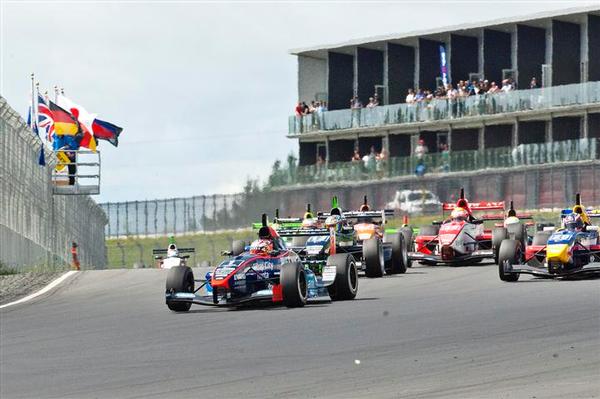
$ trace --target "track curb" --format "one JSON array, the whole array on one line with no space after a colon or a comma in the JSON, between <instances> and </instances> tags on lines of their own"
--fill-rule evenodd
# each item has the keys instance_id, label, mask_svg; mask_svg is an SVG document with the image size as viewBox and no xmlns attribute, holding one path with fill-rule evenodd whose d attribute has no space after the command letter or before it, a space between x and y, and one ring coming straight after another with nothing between
<instances>
[{"instance_id":1,"label":"track curb","mask_svg":"<svg viewBox=\"0 0 600 399\"><path fill-rule=\"evenodd\" d=\"M0 305L0 309L6 308L15 305L27 302L35 298L48 292L59 285L64 281L74 274L79 271L68 271L48 284L40 290L34 293L12 302L2 305Z\"/></svg>"}]
</instances>

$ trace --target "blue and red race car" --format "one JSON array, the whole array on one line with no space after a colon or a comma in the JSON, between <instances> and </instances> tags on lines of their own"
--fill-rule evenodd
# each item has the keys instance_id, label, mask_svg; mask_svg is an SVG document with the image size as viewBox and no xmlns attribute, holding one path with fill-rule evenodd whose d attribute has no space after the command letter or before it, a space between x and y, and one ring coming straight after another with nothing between
<instances>
[{"instance_id":1,"label":"blue and red race car","mask_svg":"<svg viewBox=\"0 0 600 399\"><path fill-rule=\"evenodd\" d=\"M268 225L266 215L263 216L257 239L240 254L226 253L230 257L220 264L202 280L195 280L192 269L186 266L178 266L170 269L167 277L165 298L168 308L174 311L188 311L192 304L216 306L238 306L249 303L264 301L283 304L288 307L301 307L312 299L327 296L333 300L353 300L358 290L358 274L355 262L350 254L337 254L328 257L326 264L322 269L313 271L310 267L304 266L299 256L288 248L275 230ZM196 282L201 283L199 287L195 287Z\"/></svg>"}]
</instances>

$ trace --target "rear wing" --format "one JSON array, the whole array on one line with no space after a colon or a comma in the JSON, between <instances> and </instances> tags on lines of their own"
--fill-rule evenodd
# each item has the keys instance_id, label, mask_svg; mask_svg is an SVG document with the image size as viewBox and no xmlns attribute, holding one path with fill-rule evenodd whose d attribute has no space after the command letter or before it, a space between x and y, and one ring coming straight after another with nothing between
<instances>
[{"instance_id":1,"label":"rear wing","mask_svg":"<svg viewBox=\"0 0 600 399\"><path fill-rule=\"evenodd\" d=\"M189 253L187 254L193 253L191 254L195 253L195 248L177 248L178 252L181 254L182 254ZM153 249L153 252L152 250L153 255L166 255L168 250L166 249Z\"/></svg>"},{"instance_id":2,"label":"rear wing","mask_svg":"<svg viewBox=\"0 0 600 399\"><path fill-rule=\"evenodd\" d=\"M600 209L587 208L585 211L588 217L593 218L600 218ZM573 210L569 208L561 210L561 219L570 214L573 213Z\"/></svg>"},{"instance_id":3,"label":"rear wing","mask_svg":"<svg viewBox=\"0 0 600 399\"><path fill-rule=\"evenodd\" d=\"M329 230L325 228L284 228L277 231L280 237L296 237L317 236L321 236L330 234Z\"/></svg>"},{"instance_id":4,"label":"rear wing","mask_svg":"<svg viewBox=\"0 0 600 399\"><path fill-rule=\"evenodd\" d=\"M488 210L505 210L505 201L498 201L496 202L476 202L468 203L469 208L471 211ZM443 203L441 208L445 211L452 210L457 207L455 203Z\"/></svg>"},{"instance_id":5,"label":"rear wing","mask_svg":"<svg viewBox=\"0 0 600 399\"><path fill-rule=\"evenodd\" d=\"M478 218L487 221L502 221L506 218L504 214L487 214L482 216ZM532 214L525 213L521 214L515 214L515 215L518 219L522 219L524 220L529 219L533 219L533 218Z\"/></svg>"},{"instance_id":6,"label":"rear wing","mask_svg":"<svg viewBox=\"0 0 600 399\"><path fill-rule=\"evenodd\" d=\"M386 217L393 217L396 212L392 209L383 209L385 210L373 211L350 211L342 212L343 217L347 219L357 219L362 217L367 218L380 218L385 221ZM319 220L323 220L332 215L328 212L319 212L318 215Z\"/></svg>"}]
</instances>

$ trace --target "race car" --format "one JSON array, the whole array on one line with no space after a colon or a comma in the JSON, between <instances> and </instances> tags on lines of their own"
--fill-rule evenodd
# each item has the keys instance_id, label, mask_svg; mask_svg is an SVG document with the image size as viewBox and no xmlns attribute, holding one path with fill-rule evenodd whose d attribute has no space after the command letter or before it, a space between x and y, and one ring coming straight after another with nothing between
<instances>
[{"instance_id":1,"label":"race car","mask_svg":"<svg viewBox=\"0 0 600 399\"><path fill-rule=\"evenodd\" d=\"M289 307L301 307L311 300L326 296L334 301L355 299L358 289L357 269L353 258L348 254L336 254L328 257L324 267L317 271L305 266L298 255L288 248L275 230L268 225L266 215L262 216L262 226L259 230L257 239L242 253L235 255L230 251L224 253L230 257L206 275L204 280L195 280L191 268L184 266L173 267L167 276L165 299L169 309L180 312L188 311L192 304L216 306L238 306L254 302L265 302L279 303ZM195 289L195 282L199 282L200 286Z\"/></svg>"},{"instance_id":2,"label":"race car","mask_svg":"<svg viewBox=\"0 0 600 399\"><path fill-rule=\"evenodd\" d=\"M442 222L436 222L432 225L421 227L413 243L414 251L408 254L409 259L421 262L423 264L431 265L442 264L455 265L480 262L481 260L494 258L494 252L492 248L492 231L484 228L484 220L503 220L503 216L486 214L476 217L473 211L504 210L505 202L487 202L469 203L465 197L464 191L461 187L459 199L456 203L442 203L443 212L450 211L450 217Z\"/></svg>"},{"instance_id":3,"label":"race car","mask_svg":"<svg viewBox=\"0 0 600 399\"><path fill-rule=\"evenodd\" d=\"M178 248L175 242L174 237L169 237L169 243L167 249L153 249L153 253L154 259L158 261L158 267L162 269L170 269L174 267L181 266L187 266L187 259L189 259L189 254L195 253L195 248Z\"/></svg>"},{"instance_id":4,"label":"race car","mask_svg":"<svg viewBox=\"0 0 600 399\"><path fill-rule=\"evenodd\" d=\"M364 271L367 277L381 277L385 273L391 274L404 273L409 265L405 237L402 232L390 231L384 232L385 218L393 215L393 210L371 211L365 201L358 211L342 211L338 204L337 196L332 199L332 208L329 213L317 213L317 221L311 225L298 228L287 228L278 230L282 237L291 237L295 244L300 237L306 237L306 241L298 246L291 247L299 255L304 263L318 267L322 267L325 263L327 256L339 253L351 254L359 269Z\"/></svg>"},{"instance_id":5,"label":"race car","mask_svg":"<svg viewBox=\"0 0 600 399\"><path fill-rule=\"evenodd\" d=\"M503 240L510 238L521 242L523 246L531 242L532 238L532 234L529 234L528 228L534 225L531 214L518 214L514 208L514 203L510 200L510 206L505 216L501 214L499 215L488 215L484 216L484 220L502 220L502 223L497 224L492 230L492 248L494 256L494 261L497 265L498 261L499 248Z\"/></svg>"},{"instance_id":6,"label":"race car","mask_svg":"<svg viewBox=\"0 0 600 399\"><path fill-rule=\"evenodd\" d=\"M598 226L592 225L591 219L600 217L600 210L586 209L581 205L581 198L577 193L574 208L561 210L561 228L552 232L542 231L535 234L531 244L524 246L521 241L513 239L506 239L502 241L499 251L498 267L500 280L508 282L517 282L521 273L542 277L564 277L600 274L600 241L598 237Z\"/></svg>"}]
</instances>

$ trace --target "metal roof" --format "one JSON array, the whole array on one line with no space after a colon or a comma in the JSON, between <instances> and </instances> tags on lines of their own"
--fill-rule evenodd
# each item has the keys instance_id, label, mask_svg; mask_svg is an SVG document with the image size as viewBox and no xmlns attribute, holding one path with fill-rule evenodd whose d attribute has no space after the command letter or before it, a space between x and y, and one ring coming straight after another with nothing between
<instances>
[{"instance_id":1,"label":"metal roof","mask_svg":"<svg viewBox=\"0 0 600 399\"><path fill-rule=\"evenodd\" d=\"M319 58L325 58L328 51L353 53L354 48L358 46L383 50L386 42L415 46L419 38L443 41L444 36L451 33L475 36L480 28L492 28L503 31L510 31L515 24L525 24L531 26L545 27L551 19L555 19L567 22L580 23L582 17L588 14L595 14L600 15L600 6L594 5L542 12L528 15L498 19L489 21L455 25L425 30L405 32L350 40L342 43L320 45L290 50L290 54L295 55L309 56Z\"/></svg>"}]
</instances>

